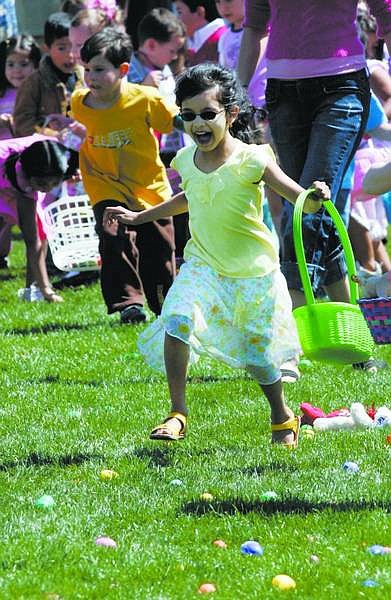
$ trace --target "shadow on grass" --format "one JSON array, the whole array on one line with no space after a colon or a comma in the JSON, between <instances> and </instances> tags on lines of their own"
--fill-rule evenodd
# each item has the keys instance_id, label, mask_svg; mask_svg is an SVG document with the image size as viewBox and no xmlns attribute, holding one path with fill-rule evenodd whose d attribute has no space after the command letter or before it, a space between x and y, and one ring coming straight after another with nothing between
<instances>
[{"instance_id":1,"label":"shadow on grass","mask_svg":"<svg viewBox=\"0 0 391 600\"><path fill-rule=\"evenodd\" d=\"M175 448L170 448L169 442L164 442L166 446L161 446L152 448L144 447L137 449L131 455L143 460L148 458L149 466L154 467L166 467L171 465L173 456L173 449Z\"/></svg>"},{"instance_id":2,"label":"shadow on grass","mask_svg":"<svg viewBox=\"0 0 391 600\"><path fill-rule=\"evenodd\" d=\"M41 378L36 379L34 383L41 384L46 384L59 383L62 385L69 385L67 386L80 385L89 386L95 388L103 386L103 381L89 380L80 380L64 379L57 375L48 375Z\"/></svg>"},{"instance_id":3,"label":"shadow on grass","mask_svg":"<svg viewBox=\"0 0 391 600\"><path fill-rule=\"evenodd\" d=\"M52 465L63 467L73 466L82 464L85 462L96 460L100 460L104 457L100 455L92 454L81 454L83 453L72 455L72 454L61 456L47 456L36 453L32 453L25 458L15 461L11 461L3 463L0 463L0 471L7 471L19 467L38 467Z\"/></svg>"},{"instance_id":4,"label":"shadow on grass","mask_svg":"<svg viewBox=\"0 0 391 600\"><path fill-rule=\"evenodd\" d=\"M297 471L297 466L284 463L271 462L267 464L251 468L251 467L240 469L240 472L246 475L256 477L260 477L265 475L266 473L278 471L281 472L292 472Z\"/></svg>"},{"instance_id":5,"label":"shadow on grass","mask_svg":"<svg viewBox=\"0 0 391 600\"><path fill-rule=\"evenodd\" d=\"M3 282L12 280L16 279L16 275L10 274L12 273L5 272L4 273L0 273L0 282Z\"/></svg>"},{"instance_id":6,"label":"shadow on grass","mask_svg":"<svg viewBox=\"0 0 391 600\"><path fill-rule=\"evenodd\" d=\"M62 331L70 331L75 330L77 331L91 329L93 326L93 324L87 324L83 325L77 324L69 324L51 323L37 327L13 328L8 330L4 330L4 335L16 335L25 336L33 334L49 333L53 332Z\"/></svg>"},{"instance_id":7,"label":"shadow on grass","mask_svg":"<svg viewBox=\"0 0 391 600\"><path fill-rule=\"evenodd\" d=\"M331 510L334 512L358 512L369 510L381 509L387 512L391 512L391 502L375 501L317 502L311 502L297 498L288 498L284 500L264 502L256 500L254 501L247 501L238 499L216 500L210 502L200 501L187 502L182 508L182 512L186 514L192 514L196 516L201 516L208 513L212 513L224 515L246 514L254 512L266 516L278 514L298 514L302 515L322 512L320 511Z\"/></svg>"}]
</instances>

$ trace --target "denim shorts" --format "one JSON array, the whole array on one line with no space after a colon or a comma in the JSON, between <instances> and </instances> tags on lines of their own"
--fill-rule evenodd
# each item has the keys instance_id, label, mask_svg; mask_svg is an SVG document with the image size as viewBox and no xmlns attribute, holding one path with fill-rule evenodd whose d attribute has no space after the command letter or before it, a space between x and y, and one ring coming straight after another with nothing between
<instances>
[{"instance_id":1,"label":"denim shorts","mask_svg":"<svg viewBox=\"0 0 391 600\"><path fill-rule=\"evenodd\" d=\"M360 142L368 118L370 93L366 69L332 76L293 80L269 79L266 88L266 104L272 136L282 169L293 179L307 189L314 180L326 181L331 191L331 199L335 202L344 174ZM324 209L315 214L303 216L303 237L307 263L314 293L323 285L329 285L342 279L347 272L339 238L331 219ZM281 222L281 234L283 241L281 255L281 268L287 279L289 289L302 289L294 248L292 223L293 217L293 206L285 200Z\"/></svg>"}]
</instances>

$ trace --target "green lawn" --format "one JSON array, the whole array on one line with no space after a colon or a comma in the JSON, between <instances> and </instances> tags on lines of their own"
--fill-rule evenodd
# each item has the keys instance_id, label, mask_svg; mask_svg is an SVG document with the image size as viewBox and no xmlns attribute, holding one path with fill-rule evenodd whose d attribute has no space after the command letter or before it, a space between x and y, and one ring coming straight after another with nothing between
<instances>
[{"instance_id":1,"label":"green lawn","mask_svg":"<svg viewBox=\"0 0 391 600\"><path fill-rule=\"evenodd\" d=\"M226 600L284 598L327 600L391 598L391 555L373 556L367 548L375 544L391 546L391 446L385 446L386 430L318 433L313 440L302 438L297 452L270 445L267 407L256 385L242 373L204 360L191 370L188 394L191 413L189 433L185 441L171 445L148 440L149 431L168 411L168 397L164 378L147 368L136 351L136 337L142 327L119 326L117 316L106 317L97 285L66 291L64 305L27 304L16 299L17 289L23 285L22 243L14 243L10 275L1 274L0 311L1 348L0 463L1 508L0 521L0 599L104 599L169 600L199 598L198 588L202 582L212 582L218 590L211 597ZM287 398L294 409L306 400L327 410L350 405L351 401L391 406L391 369L371 377L351 369L313 365L305 367L304 376L294 386L286 386ZM296 580L296 591L281 591L272 587L272 578L284 572ZM239 547L247 540L257 540L265 550L262 556L243 555ZM56 501L52 509L37 509L35 500L46 493ZM109 536L117 542L117 549L96 546L97 536ZM346 460L357 462L361 470L350 476L341 467ZM114 469L119 475L113 482L100 480L101 469ZM391 362L391 346L377 347L376 356ZM265 503L260 497L267 489L277 492L277 501ZM218 537L227 543L226 550L211 545ZM208 503L199 498L206 491L214 496ZM377 587L364 587L364 580L376 580Z\"/></svg>"}]
</instances>

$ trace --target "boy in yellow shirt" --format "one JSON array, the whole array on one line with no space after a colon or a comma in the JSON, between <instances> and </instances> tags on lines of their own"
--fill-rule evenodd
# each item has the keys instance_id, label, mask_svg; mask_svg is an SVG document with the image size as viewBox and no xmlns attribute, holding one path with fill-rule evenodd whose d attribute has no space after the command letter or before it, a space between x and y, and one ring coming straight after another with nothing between
<instances>
[{"instance_id":1,"label":"boy in yellow shirt","mask_svg":"<svg viewBox=\"0 0 391 600\"><path fill-rule=\"evenodd\" d=\"M160 314L162 301L172 282L173 274L173 229L171 219L151 223L137 230L116 226L108 233L103 230L102 222L105 206L121 205L137 211L159 204L172 195L163 164L159 156L158 142L153 132L168 133L173 129L173 120L177 113L177 107L166 102L154 88L129 83L126 79L133 47L128 35L112 28L106 28L87 39L81 50L81 58L85 67L85 80L87 88L76 91L72 96L71 103L72 116L86 127L87 136L80 149L80 167L85 188L93 206L100 243L100 252L102 261L101 278L102 292L109 314L120 310L122 323L145 321L146 316L143 310L144 292L150 308L156 315Z\"/></svg>"}]
</instances>

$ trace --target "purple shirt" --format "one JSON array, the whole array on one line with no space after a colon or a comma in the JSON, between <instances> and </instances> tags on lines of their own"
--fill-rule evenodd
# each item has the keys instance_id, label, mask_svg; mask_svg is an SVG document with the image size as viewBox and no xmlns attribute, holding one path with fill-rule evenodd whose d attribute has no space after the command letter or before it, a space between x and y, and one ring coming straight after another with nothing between
<instances>
[{"instance_id":1,"label":"purple shirt","mask_svg":"<svg viewBox=\"0 0 391 600\"><path fill-rule=\"evenodd\" d=\"M41 141L51 138L37 134L33 134L32 136L2 140L0 142L0 215L9 223L14 224L18 224L17 205L17 198L20 193L12 185L5 175L5 163L9 156L16 152L21 152L33 143L37 141ZM42 196L42 192L35 192L25 189L24 195L36 201ZM12 198L8 197L4 198L1 195L3 189L13 194Z\"/></svg>"},{"instance_id":2,"label":"purple shirt","mask_svg":"<svg viewBox=\"0 0 391 600\"><path fill-rule=\"evenodd\" d=\"M266 53L268 72L268 77L276 77L284 79L295 79L336 74L365 68L364 49L359 39L355 22L358 0L245 0L246 15L244 26L258 29L265 33L270 27L269 38ZM391 32L391 0L368 0L368 6L378 22L378 34L382 37Z\"/></svg>"}]
</instances>

